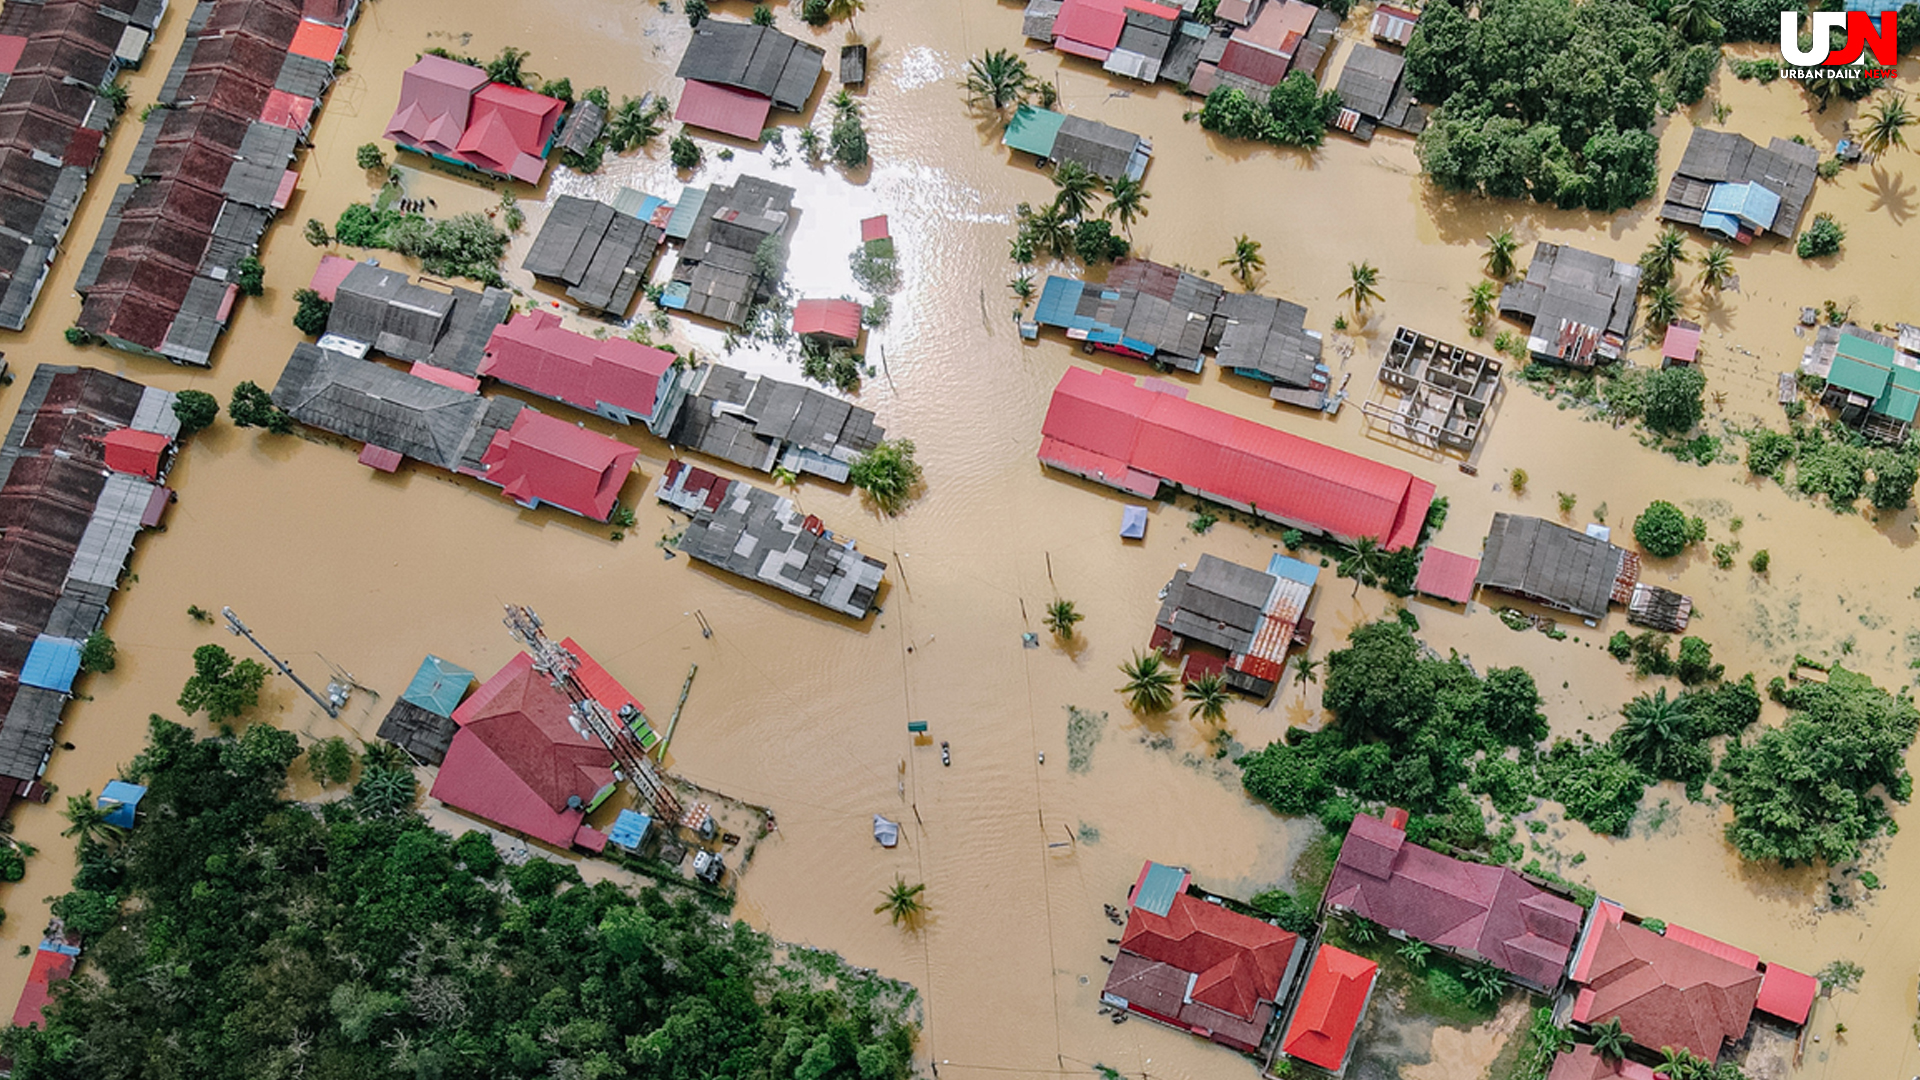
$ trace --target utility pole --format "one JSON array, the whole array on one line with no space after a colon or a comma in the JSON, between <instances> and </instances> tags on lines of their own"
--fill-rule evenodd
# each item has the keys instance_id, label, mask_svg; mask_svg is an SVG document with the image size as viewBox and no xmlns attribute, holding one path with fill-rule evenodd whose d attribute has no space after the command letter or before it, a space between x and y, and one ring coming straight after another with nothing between
<instances>
[{"instance_id":1,"label":"utility pole","mask_svg":"<svg viewBox=\"0 0 1920 1080\"><path fill-rule=\"evenodd\" d=\"M291 667L268 650L239 618L230 607L222 607L222 613L227 621L230 632L236 635L245 637L302 691L324 710L329 717L337 719L339 715L338 705L316 693L295 674Z\"/></svg>"}]
</instances>

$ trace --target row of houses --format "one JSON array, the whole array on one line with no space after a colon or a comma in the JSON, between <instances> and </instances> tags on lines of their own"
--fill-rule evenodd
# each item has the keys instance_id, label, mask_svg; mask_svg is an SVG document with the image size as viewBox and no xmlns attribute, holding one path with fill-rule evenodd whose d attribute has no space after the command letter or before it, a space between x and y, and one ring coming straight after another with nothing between
<instances>
[{"instance_id":1,"label":"row of houses","mask_svg":"<svg viewBox=\"0 0 1920 1080\"><path fill-rule=\"evenodd\" d=\"M141 531L160 525L174 494L163 485L173 462L179 423L173 411L174 395L95 369L43 364L36 367L0 451L0 717L0 793L7 802L23 798L46 801L48 790L39 783L79 667L82 641L101 626Z\"/></svg>"},{"instance_id":2,"label":"row of houses","mask_svg":"<svg viewBox=\"0 0 1920 1080\"><path fill-rule=\"evenodd\" d=\"M166 6L163 0L25 0L0 8L0 283L0 328L22 330L38 298L118 114L116 103L101 92L113 85L121 69L139 66Z\"/></svg>"},{"instance_id":3,"label":"row of houses","mask_svg":"<svg viewBox=\"0 0 1920 1080\"><path fill-rule=\"evenodd\" d=\"M84 300L76 325L114 348L204 368L240 294L236 279L242 261L254 255L267 226L291 198L299 176L291 165L330 84L356 5L349 0L303 4L297 0L212 0L193 9L184 43L158 94L127 167L132 181L116 189L99 235L75 284Z\"/></svg>"}]
</instances>

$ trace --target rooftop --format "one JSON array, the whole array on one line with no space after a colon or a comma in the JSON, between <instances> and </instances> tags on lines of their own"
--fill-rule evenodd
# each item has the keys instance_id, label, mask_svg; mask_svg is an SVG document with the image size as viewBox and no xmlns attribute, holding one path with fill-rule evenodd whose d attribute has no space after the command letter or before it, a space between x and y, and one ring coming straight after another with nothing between
<instances>
[{"instance_id":1,"label":"rooftop","mask_svg":"<svg viewBox=\"0 0 1920 1080\"><path fill-rule=\"evenodd\" d=\"M1698 127L1692 133L1680 163L1668 187L1659 215L1664 220L1701 227L1716 185L1753 183L1778 196L1779 204L1770 225L1772 232L1789 239L1797 234L1805 206L1813 190L1819 158L1818 150L1775 136L1764 149L1739 134Z\"/></svg>"},{"instance_id":2,"label":"rooftop","mask_svg":"<svg viewBox=\"0 0 1920 1080\"><path fill-rule=\"evenodd\" d=\"M491 82L480 68L426 54L403 74L400 97L386 130L386 137L400 146L465 165L486 173L531 183L540 182L565 103L528 90Z\"/></svg>"},{"instance_id":3,"label":"rooftop","mask_svg":"<svg viewBox=\"0 0 1920 1080\"><path fill-rule=\"evenodd\" d=\"M1599 359L1618 359L1631 336L1636 313L1640 271L1637 265L1574 248L1540 241L1523 280L1503 288L1499 301L1501 315L1531 323L1530 351L1538 358L1577 367L1590 367Z\"/></svg>"},{"instance_id":4,"label":"rooftop","mask_svg":"<svg viewBox=\"0 0 1920 1080\"><path fill-rule=\"evenodd\" d=\"M1260 920L1241 915L1183 891L1171 896L1163 915L1137 903L1131 907L1116 959L1103 990L1103 999L1230 1046L1250 1051L1257 1048L1276 1008L1275 1003L1294 968L1300 945L1297 935Z\"/></svg>"},{"instance_id":5,"label":"rooftop","mask_svg":"<svg viewBox=\"0 0 1920 1080\"><path fill-rule=\"evenodd\" d=\"M638 456L638 448L532 410L522 409L507 430L495 432L481 460L480 478L501 487L514 501L531 508L546 504L601 522L607 521Z\"/></svg>"},{"instance_id":6,"label":"rooftop","mask_svg":"<svg viewBox=\"0 0 1920 1080\"><path fill-rule=\"evenodd\" d=\"M755 257L764 243L785 233L793 211L794 188L756 177L742 176L731 187L715 184L696 200L683 194L682 206L692 205L692 220L662 301L663 305L735 326L743 325L753 304L769 295L784 275L785 245L775 241L779 261L772 276L764 274ZM672 234L681 221L677 212L667 231Z\"/></svg>"},{"instance_id":7,"label":"rooftop","mask_svg":"<svg viewBox=\"0 0 1920 1080\"><path fill-rule=\"evenodd\" d=\"M1624 920L1618 905L1602 902L1576 965L1574 980L1579 986L1571 1019L1584 1024L1596 1024L1617 1018L1636 1044L1647 1048L1682 1047L1710 1061L1717 1058L1725 1041L1739 1039L1747 1029L1763 980L1760 971Z\"/></svg>"},{"instance_id":8,"label":"rooftop","mask_svg":"<svg viewBox=\"0 0 1920 1080\"><path fill-rule=\"evenodd\" d=\"M697 25L675 74L679 78L747 91L770 100L774 106L790 111L803 110L824 70L824 50L774 29L709 17Z\"/></svg>"},{"instance_id":9,"label":"rooftop","mask_svg":"<svg viewBox=\"0 0 1920 1080\"><path fill-rule=\"evenodd\" d=\"M777 465L798 474L811 473L842 483L848 479L851 460L882 442L885 434L872 412L814 388L769 378L711 363L697 370L667 438L670 443L756 471L770 473Z\"/></svg>"},{"instance_id":10,"label":"rooftop","mask_svg":"<svg viewBox=\"0 0 1920 1080\"><path fill-rule=\"evenodd\" d=\"M568 286L567 296L586 309L605 312L624 318L646 281L648 271L664 235L659 227L599 202L565 194L554 201L522 266L537 276L556 280Z\"/></svg>"},{"instance_id":11,"label":"rooftop","mask_svg":"<svg viewBox=\"0 0 1920 1080\"><path fill-rule=\"evenodd\" d=\"M1284 1054L1338 1074L1343 1072L1351 1052L1353 1038L1369 1000L1378 971L1375 963L1329 945L1321 945L1315 952L1313 963L1296 1003L1281 1045Z\"/></svg>"},{"instance_id":12,"label":"rooftop","mask_svg":"<svg viewBox=\"0 0 1920 1080\"><path fill-rule=\"evenodd\" d=\"M1593 620L1604 617L1623 579L1629 589L1638 572L1638 560L1611 543L1543 519L1495 513L1476 579L1477 585L1511 593Z\"/></svg>"},{"instance_id":13,"label":"rooftop","mask_svg":"<svg viewBox=\"0 0 1920 1080\"><path fill-rule=\"evenodd\" d=\"M297 345L271 394L275 403L302 423L442 468L454 469L475 432L479 416L486 407L485 399L368 361L303 342Z\"/></svg>"},{"instance_id":14,"label":"rooftop","mask_svg":"<svg viewBox=\"0 0 1920 1080\"><path fill-rule=\"evenodd\" d=\"M675 359L673 354L620 337L598 339L566 329L556 313L536 310L516 315L493 331L478 373L586 411L648 421L655 419L667 393Z\"/></svg>"}]
</instances>

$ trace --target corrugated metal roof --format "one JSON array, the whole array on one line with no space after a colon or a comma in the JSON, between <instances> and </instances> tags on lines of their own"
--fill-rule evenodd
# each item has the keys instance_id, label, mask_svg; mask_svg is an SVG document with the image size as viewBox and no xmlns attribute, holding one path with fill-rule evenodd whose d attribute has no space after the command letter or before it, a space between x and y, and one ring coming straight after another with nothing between
<instances>
[{"instance_id":1,"label":"corrugated metal roof","mask_svg":"<svg viewBox=\"0 0 1920 1080\"><path fill-rule=\"evenodd\" d=\"M423 661L401 698L449 719L477 678L472 670L430 654Z\"/></svg>"},{"instance_id":2,"label":"corrugated metal roof","mask_svg":"<svg viewBox=\"0 0 1920 1080\"><path fill-rule=\"evenodd\" d=\"M1059 130L1066 119L1064 114L1023 104L1017 108L1003 135L1003 144L1017 151L1032 154L1041 158L1051 158Z\"/></svg>"},{"instance_id":3,"label":"corrugated metal roof","mask_svg":"<svg viewBox=\"0 0 1920 1080\"><path fill-rule=\"evenodd\" d=\"M22 685L63 693L70 693L73 680L79 672L81 644L78 640L41 635L34 642L19 675Z\"/></svg>"},{"instance_id":4,"label":"corrugated metal roof","mask_svg":"<svg viewBox=\"0 0 1920 1080\"><path fill-rule=\"evenodd\" d=\"M69 579L105 587L115 587L128 559L154 491L154 486L132 475L117 472L108 476L92 516L75 553L69 572Z\"/></svg>"}]
</instances>

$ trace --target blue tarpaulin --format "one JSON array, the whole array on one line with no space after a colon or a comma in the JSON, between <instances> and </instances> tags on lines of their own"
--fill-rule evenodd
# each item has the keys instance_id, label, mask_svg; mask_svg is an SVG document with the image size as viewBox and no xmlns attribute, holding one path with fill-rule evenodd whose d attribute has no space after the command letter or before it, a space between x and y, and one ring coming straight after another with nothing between
<instances>
[{"instance_id":1,"label":"blue tarpaulin","mask_svg":"<svg viewBox=\"0 0 1920 1080\"><path fill-rule=\"evenodd\" d=\"M1298 582L1311 586L1317 581L1318 567L1312 565L1276 552L1270 558L1266 571L1270 576Z\"/></svg>"},{"instance_id":2,"label":"blue tarpaulin","mask_svg":"<svg viewBox=\"0 0 1920 1080\"><path fill-rule=\"evenodd\" d=\"M81 642L73 639L41 635L34 642L22 668L19 681L24 685L70 694L73 680L79 670Z\"/></svg>"},{"instance_id":3,"label":"blue tarpaulin","mask_svg":"<svg viewBox=\"0 0 1920 1080\"><path fill-rule=\"evenodd\" d=\"M622 809L607 834L608 842L625 850L637 850L643 842L651 825L652 820L649 816L630 809Z\"/></svg>"},{"instance_id":4,"label":"blue tarpaulin","mask_svg":"<svg viewBox=\"0 0 1920 1080\"><path fill-rule=\"evenodd\" d=\"M1140 539L1144 537L1148 521L1148 509L1143 506L1126 505L1123 509L1123 515L1120 536L1129 539Z\"/></svg>"},{"instance_id":5,"label":"blue tarpaulin","mask_svg":"<svg viewBox=\"0 0 1920 1080\"><path fill-rule=\"evenodd\" d=\"M124 828L132 828L135 824L138 804L147 791L146 787L113 779L106 784L98 800L98 808L106 812L105 819L108 824Z\"/></svg>"},{"instance_id":6,"label":"blue tarpaulin","mask_svg":"<svg viewBox=\"0 0 1920 1080\"><path fill-rule=\"evenodd\" d=\"M450 718L475 680L475 674L469 670L430 654L424 660L406 691L401 695L403 700L442 717Z\"/></svg>"}]
</instances>

